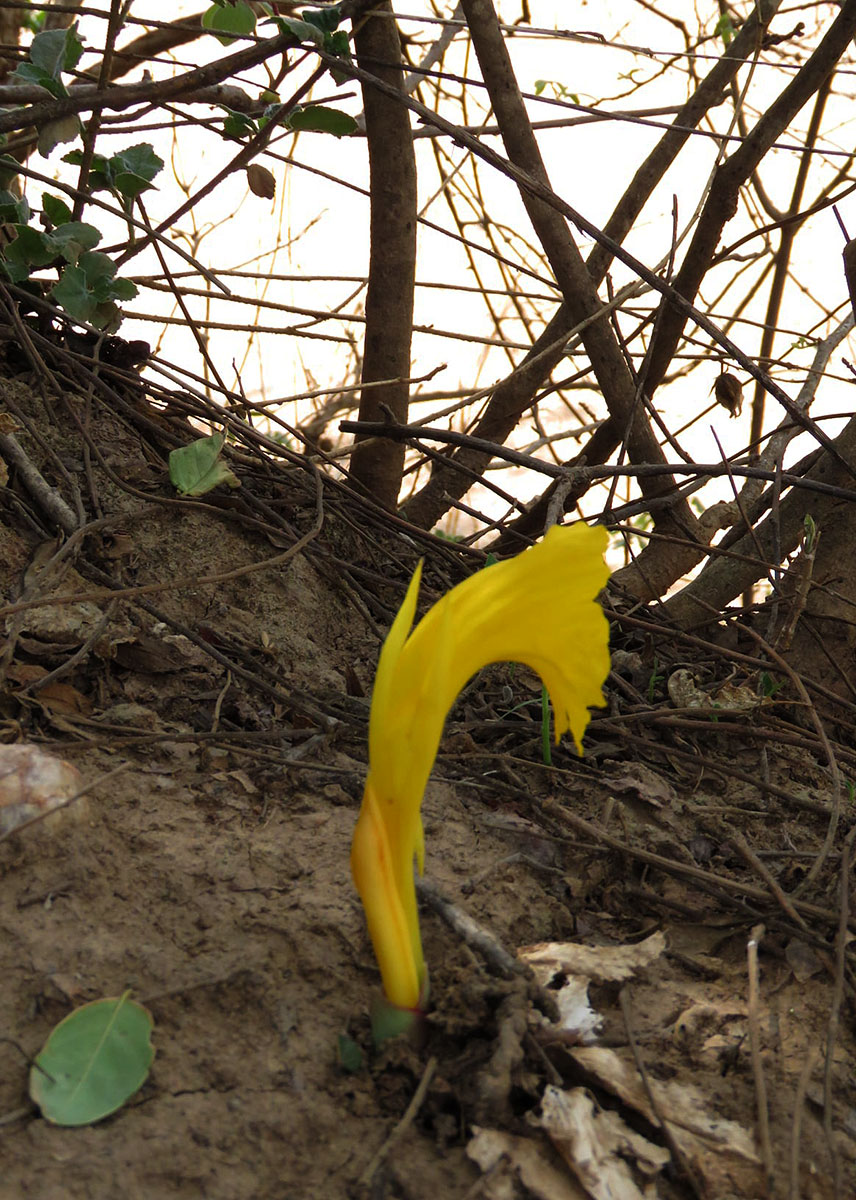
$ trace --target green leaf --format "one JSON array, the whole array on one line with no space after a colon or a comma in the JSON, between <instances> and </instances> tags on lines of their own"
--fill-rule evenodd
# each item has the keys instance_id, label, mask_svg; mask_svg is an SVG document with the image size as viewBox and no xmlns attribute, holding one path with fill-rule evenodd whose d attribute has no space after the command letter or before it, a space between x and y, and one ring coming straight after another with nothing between
<instances>
[{"instance_id":1,"label":"green leaf","mask_svg":"<svg viewBox=\"0 0 856 1200\"><path fill-rule=\"evenodd\" d=\"M30 209L26 198L20 197L8 191L0 191L0 221L13 224L26 224L30 216Z\"/></svg>"},{"instance_id":2,"label":"green leaf","mask_svg":"<svg viewBox=\"0 0 856 1200\"><path fill-rule=\"evenodd\" d=\"M7 188L15 178L19 177L20 171L20 165L13 157L6 155L0 155L0 188ZM2 142L5 144L5 137Z\"/></svg>"},{"instance_id":3,"label":"green leaf","mask_svg":"<svg viewBox=\"0 0 856 1200\"><path fill-rule=\"evenodd\" d=\"M109 160L104 156L96 153L92 157L88 179L89 190L92 191L109 189L111 185ZM84 158L82 150L74 150L63 156L62 161L79 167L82 163Z\"/></svg>"},{"instance_id":4,"label":"green leaf","mask_svg":"<svg viewBox=\"0 0 856 1200\"><path fill-rule=\"evenodd\" d=\"M45 31L36 35L31 43L29 56L32 63L46 72L56 80L62 72L72 70L78 63L83 53L83 44L77 33L76 23L64 29L54 29Z\"/></svg>"},{"instance_id":5,"label":"green leaf","mask_svg":"<svg viewBox=\"0 0 856 1200\"><path fill-rule=\"evenodd\" d=\"M150 183L164 167L164 162L154 151L151 145L146 143L141 143L128 147L114 155L109 161L109 170L115 178L124 173L133 174Z\"/></svg>"},{"instance_id":6,"label":"green leaf","mask_svg":"<svg viewBox=\"0 0 856 1200\"><path fill-rule=\"evenodd\" d=\"M329 53L350 61L351 61L350 44L349 38L347 32L343 30L325 34L324 41L324 49Z\"/></svg>"},{"instance_id":7,"label":"green leaf","mask_svg":"<svg viewBox=\"0 0 856 1200\"><path fill-rule=\"evenodd\" d=\"M132 281L120 278L113 280L111 288L111 296L117 300L126 301L135 297L138 293L138 288Z\"/></svg>"},{"instance_id":8,"label":"green leaf","mask_svg":"<svg viewBox=\"0 0 856 1200\"><path fill-rule=\"evenodd\" d=\"M276 23L283 32L289 31L301 42L311 42L319 48L323 48L324 38L322 31L312 24L304 20L290 17L278 17Z\"/></svg>"},{"instance_id":9,"label":"green leaf","mask_svg":"<svg viewBox=\"0 0 856 1200\"><path fill-rule=\"evenodd\" d=\"M59 226L72 221L72 211L64 201L47 193L42 193L42 211L53 226Z\"/></svg>"},{"instance_id":10,"label":"green leaf","mask_svg":"<svg viewBox=\"0 0 856 1200\"><path fill-rule=\"evenodd\" d=\"M163 169L164 163L149 144L143 143L126 148L108 159L99 154L93 155L89 176L90 191L109 190L121 196L128 207L131 200L150 187L152 179ZM73 151L63 157L62 161L79 166L84 159L81 151Z\"/></svg>"},{"instance_id":11,"label":"green leaf","mask_svg":"<svg viewBox=\"0 0 856 1200\"><path fill-rule=\"evenodd\" d=\"M325 9L313 10L303 10L302 17L304 22L312 24L325 33L330 33L337 29L342 19L341 5L334 5Z\"/></svg>"},{"instance_id":12,"label":"green leaf","mask_svg":"<svg viewBox=\"0 0 856 1200\"><path fill-rule=\"evenodd\" d=\"M116 266L110 257L98 251L90 251L80 257L79 264L85 272L87 279L91 286L98 288L110 283L115 276Z\"/></svg>"},{"instance_id":13,"label":"green leaf","mask_svg":"<svg viewBox=\"0 0 856 1200\"><path fill-rule=\"evenodd\" d=\"M98 303L93 313L89 318L89 322L94 328L109 333L116 333L124 318L117 305L111 300Z\"/></svg>"},{"instance_id":14,"label":"green leaf","mask_svg":"<svg viewBox=\"0 0 856 1200\"><path fill-rule=\"evenodd\" d=\"M5 247L4 256L7 261L25 264L31 269L49 265L53 262L58 253L49 235L38 231L29 226L18 224L13 227L17 235L14 240Z\"/></svg>"},{"instance_id":15,"label":"green leaf","mask_svg":"<svg viewBox=\"0 0 856 1200\"><path fill-rule=\"evenodd\" d=\"M347 114L338 110L319 105L313 105L306 108L294 110L284 123L290 129L297 130L328 133L338 137L350 135L358 128L356 121Z\"/></svg>"},{"instance_id":16,"label":"green leaf","mask_svg":"<svg viewBox=\"0 0 856 1200\"><path fill-rule=\"evenodd\" d=\"M10 74L9 78L17 83L37 85L42 87L56 98L65 98L68 94L66 88L62 82L40 67L28 62L23 62Z\"/></svg>"},{"instance_id":17,"label":"green leaf","mask_svg":"<svg viewBox=\"0 0 856 1200\"><path fill-rule=\"evenodd\" d=\"M550 706L549 695L546 687L542 685L541 694L541 726L542 760L545 766L552 766L552 755L550 739Z\"/></svg>"},{"instance_id":18,"label":"green leaf","mask_svg":"<svg viewBox=\"0 0 856 1200\"><path fill-rule=\"evenodd\" d=\"M112 332L120 326L122 316L114 300L126 300L136 294L136 287L129 281L115 278L115 265L108 256L96 251L87 250L80 253L76 264L66 266L63 270L59 281L51 290L50 297L71 316L78 320L87 322L97 328Z\"/></svg>"},{"instance_id":19,"label":"green leaf","mask_svg":"<svg viewBox=\"0 0 856 1200\"><path fill-rule=\"evenodd\" d=\"M96 251L88 250L79 254L76 264L65 268L59 281L51 291L51 297L73 317L96 324L99 307L116 297L118 281L114 279L116 268L112 260L106 255Z\"/></svg>"},{"instance_id":20,"label":"green leaf","mask_svg":"<svg viewBox=\"0 0 856 1200\"><path fill-rule=\"evenodd\" d=\"M76 264L83 253L92 249L101 239L101 233L97 228L86 223L70 221L59 226L49 235L59 254L69 263Z\"/></svg>"},{"instance_id":21,"label":"green leaf","mask_svg":"<svg viewBox=\"0 0 856 1200\"><path fill-rule=\"evenodd\" d=\"M219 459L225 440L224 434L219 433L195 441L186 446L177 448L170 453L169 462L170 481L179 493L191 496L203 495L222 482L233 488L240 486L240 482L229 468Z\"/></svg>"},{"instance_id":22,"label":"green leaf","mask_svg":"<svg viewBox=\"0 0 856 1200\"><path fill-rule=\"evenodd\" d=\"M46 23L47 15L47 11L40 11L40 12L29 14L24 14L21 18L22 28L28 29L33 33L37 33L41 31Z\"/></svg>"},{"instance_id":23,"label":"green leaf","mask_svg":"<svg viewBox=\"0 0 856 1200\"><path fill-rule=\"evenodd\" d=\"M725 47L728 47L734 36L735 32L735 28L730 15L726 10L719 18L714 30L714 35L722 38Z\"/></svg>"},{"instance_id":24,"label":"green leaf","mask_svg":"<svg viewBox=\"0 0 856 1200\"><path fill-rule=\"evenodd\" d=\"M256 25L256 18L251 8L241 0L236 3L222 4L216 3L204 12L202 18L202 26L214 35L222 45L228 45L237 38L253 33Z\"/></svg>"},{"instance_id":25,"label":"green leaf","mask_svg":"<svg viewBox=\"0 0 856 1200\"><path fill-rule=\"evenodd\" d=\"M40 155L47 157L53 150L58 145L76 140L82 128L79 117L75 114L69 114L65 116L41 125L38 130L38 137L37 148Z\"/></svg>"},{"instance_id":26,"label":"green leaf","mask_svg":"<svg viewBox=\"0 0 856 1200\"><path fill-rule=\"evenodd\" d=\"M255 121L244 113L229 109L223 106L228 114L223 123L223 131L229 137L241 140L244 136L255 134L258 128Z\"/></svg>"},{"instance_id":27,"label":"green leaf","mask_svg":"<svg viewBox=\"0 0 856 1200\"><path fill-rule=\"evenodd\" d=\"M120 1108L143 1084L148 1075L154 1055L151 1039L153 1024L150 1014L126 993L121 997L96 1001L75 1010L54 1029L30 1071L29 1093L47 1121L61 1126L80 1126L98 1121Z\"/></svg>"},{"instance_id":28,"label":"green leaf","mask_svg":"<svg viewBox=\"0 0 856 1200\"><path fill-rule=\"evenodd\" d=\"M50 297L71 316L81 321L91 322L96 313L98 304L87 281L85 272L80 265L69 265L63 271L59 281L51 290Z\"/></svg>"}]
</instances>

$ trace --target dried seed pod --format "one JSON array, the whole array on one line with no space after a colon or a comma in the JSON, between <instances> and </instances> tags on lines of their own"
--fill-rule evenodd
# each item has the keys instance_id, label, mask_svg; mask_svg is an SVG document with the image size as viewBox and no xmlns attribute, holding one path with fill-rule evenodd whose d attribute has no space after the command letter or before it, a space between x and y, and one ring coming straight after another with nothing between
<instances>
[{"instance_id":1,"label":"dried seed pod","mask_svg":"<svg viewBox=\"0 0 856 1200\"><path fill-rule=\"evenodd\" d=\"M727 373L721 373L715 381L712 390L718 403L727 409L732 417L739 416L742 408L742 384L735 376Z\"/></svg>"},{"instance_id":2,"label":"dried seed pod","mask_svg":"<svg viewBox=\"0 0 856 1200\"><path fill-rule=\"evenodd\" d=\"M256 163L252 163L246 169L247 180L250 190L259 197L267 199L273 199L275 195L276 183L274 175L265 167Z\"/></svg>"}]
</instances>

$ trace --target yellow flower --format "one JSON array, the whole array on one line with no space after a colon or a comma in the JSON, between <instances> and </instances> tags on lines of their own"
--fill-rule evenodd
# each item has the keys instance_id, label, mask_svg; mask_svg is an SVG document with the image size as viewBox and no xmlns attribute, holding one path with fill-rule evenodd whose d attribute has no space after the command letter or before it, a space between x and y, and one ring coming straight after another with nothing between
<instances>
[{"instance_id":1,"label":"yellow flower","mask_svg":"<svg viewBox=\"0 0 856 1200\"><path fill-rule=\"evenodd\" d=\"M602 704L602 686L610 667L607 621L595 599L609 576L603 558L608 536L603 528L552 527L541 544L478 572L440 598L411 633L421 575L420 562L380 654L372 699L369 730L369 770L351 852L352 875L362 900L387 999L395 1007L415 1009L425 1000L426 974L421 945L413 871L415 859L421 875L424 859L421 801L440 742L446 716L463 686L483 665L508 660L524 663L539 674L552 700L556 741L569 730L580 753L590 707Z\"/></svg>"}]
</instances>

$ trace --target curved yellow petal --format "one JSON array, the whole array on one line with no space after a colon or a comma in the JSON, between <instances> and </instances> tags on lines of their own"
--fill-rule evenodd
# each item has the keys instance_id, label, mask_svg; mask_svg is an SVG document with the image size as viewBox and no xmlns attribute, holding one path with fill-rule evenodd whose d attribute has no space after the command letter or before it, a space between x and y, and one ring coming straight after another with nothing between
<instances>
[{"instance_id":1,"label":"curved yellow petal","mask_svg":"<svg viewBox=\"0 0 856 1200\"><path fill-rule=\"evenodd\" d=\"M542 543L512 559L482 570L448 592L411 632L421 571L418 567L381 653L372 700L369 734L369 774L352 852L352 866L389 1000L403 1007L416 1007L425 978L413 876L414 857L422 870L423 842L420 806L448 712L467 679L488 663L510 660L524 663L540 674L553 702L556 738L570 730L579 751L590 707L602 704L602 685L609 671L608 624L596 599L609 575L602 556L608 539L605 529L581 526L551 528Z\"/></svg>"},{"instance_id":2,"label":"curved yellow petal","mask_svg":"<svg viewBox=\"0 0 856 1200\"><path fill-rule=\"evenodd\" d=\"M400 1008L413 1008L417 1005L424 981L424 969L417 925L412 923L415 918L415 894L413 915L406 912L402 898L400 873L394 867L394 851L390 844L386 829L378 811L377 799L369 782L366 786L362 807L354 833L351 854L352 874L363 904L377 959L381 969L384 990L388 999ZM409 886L413 892L413 855L411 851L409 858Z\"/></svg>"}]
</instances>

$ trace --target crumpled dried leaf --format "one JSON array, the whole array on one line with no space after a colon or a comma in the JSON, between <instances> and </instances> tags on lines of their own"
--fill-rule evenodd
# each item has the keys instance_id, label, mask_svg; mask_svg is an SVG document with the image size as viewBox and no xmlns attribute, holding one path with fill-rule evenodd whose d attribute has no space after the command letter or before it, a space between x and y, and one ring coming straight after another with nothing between
<instances>
[{"instance_id":1,"label":"crumpled dried leaf","mask_svg":"<svg viewBox=\"0 0 856 1200\"><path fill-rule=\"evenodd\" d=\"M547 1133L556 1148L593 1200L646 1200L647 1189L641 1190L647 1178L657 1175L671 1158L669 1152L635 1132L625 1123L617 1112L601 1109L582 1087L566 1091L551 1085L546 1088L541 1104L541 1116L537 1122ZM637 1183L636 1173L643 1178Z\"/></svg>"},{"instance_id":2,"label":"crumpled dried leaf","mask_svg":"<svg viewBox=\"0 0 856 1200\"><path fill-rule=\"evenodd\" d=\"M641 969L650 966L665 951L666 941L663 932L657 931L639 943L613 946L588 946L577 943L539 943L517 949L518 956L532 967L539 981L544 986L556 972L586 976L590 981L605 982L624 982Z\"/></svg>"},{"instance_id":3,"label":"crumpled dried leaf","mask_svg":"<svg viewBox=\"0 0 856 1200\"><path fill-rule=\"evenodd\" d=\"M704 1180L710 1196L737 1195L761 1195L762 1172L752 1132L736 1122L727 1119L713 1109L700 1088L675 1080L662 1081L649 1076L648 1082L655 1098L660 1116L668 1121L671 1134L693 1168ZM568 1052L586 1074L656 1126L659 1122L651 1107L640 1077L632 1060L607 1047L568 1047Z\"/></svg>"},{"instance_id":4,"label":"crumpled dried leaf","mask_svg":"<svg viewBox=\"0 0 856 1200\"><path fill-rule=\"evenodd\" d=\"M520 1182L536 1200L587 1200L587 1195L571 1176L557 1169L549 1160L549 1150L531 1138L518 1137L498 1130L473 1127L473 1136L467 1146L467 1154L484 1172L480 1194L491 1200L510 1200L520 1194L515 1180Z\"/></svg>"},{"instance_id":5,"label":"crumpled dried leaf","mask_svg":"<svg viewBox=\"0 0 856 1200\"><path fill-rule=\"evenodd\" d=\"M785 949L785 957L798 982L804 982L812 976L824 970L824 961L815 950L805 942L797 938L792 938L788 943Z\"/></svg>"},{"instance_id":6,"label":"crumpled dried leaf","mask_svg":"<svg viewBox=\"0 0 856 1200\"><path fill-rule=\"evenodd\" d=\"M672 673L667 682L667 690L673 707L714 711L720 713L751 711L771 702L771 697L760 695L748 684L734 684L728 681L710 691L701 688L692 672L686 669L679 669Z\"/></svg>"},{"instance_id":7,"label":"crumpled dried leaf","mask_svg":"<svg viewBox=\"0 0 856 1200\"><path fill-rule=\"evenodd\" d=\"M615 793L632 792L645 802L657 808L667 805L674 806L677 798L673 787L667 780L645 764L628 762L623 764L621 774L614 776L604 776L602 783Z\"/></svg>"},{"instance_id":8,"label":"crumpled dried leaf","mask_svg":"<svg viewBox=\"0 0 856 1200\"><path fill-rule=\"evenodd\" d=\"M588 1044L594 1041L602 1024L602 1018L590 1005L588 991L591 982L622 982L657 959L665 948L665 936L658 932L636 945L591 947L573 943L542 943L518 949L518 956L530 966L542 988L549 986L559 1011L559 1027L565 1036L565 1040ZM555 986L556 975L564 976L560 988Z\"/></svg>"}]
</instances>

